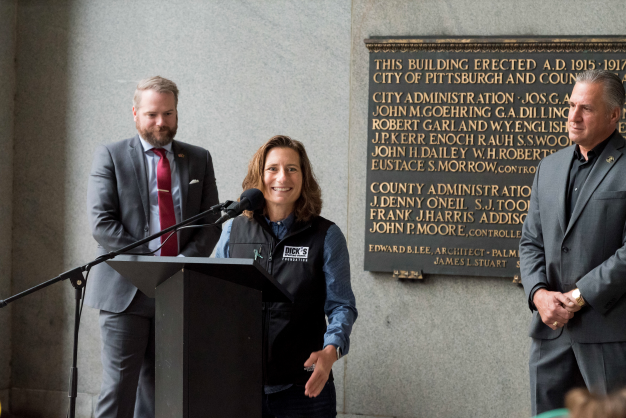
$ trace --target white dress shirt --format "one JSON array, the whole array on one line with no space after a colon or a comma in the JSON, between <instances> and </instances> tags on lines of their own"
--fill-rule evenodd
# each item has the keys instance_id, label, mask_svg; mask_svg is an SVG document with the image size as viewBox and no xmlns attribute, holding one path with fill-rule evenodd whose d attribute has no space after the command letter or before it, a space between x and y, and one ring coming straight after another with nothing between
<instances>
[{"instance_id":1,"label":"white dress shirt","mask_svg":"<svg viewBox=\"0 0 626 418\"><path fill-rule=\"evenodd\" d=\"M159 213L157 182L157 166L160 158L153 150L155 147L148 143L140 136L139 138L143 147L147 174L149 193L150 214L149 225L149 236L161 231ZM171 190L174 206L176 223L180 222L182 218L182 211L180 187L180 183L171 143L161 148L166 149L166 155L170 164L171 176ZM149 241L149 246L150 250L154 250L161 245L161 241L160 238ZM154 254L158 256L161 250L157 250ZM180 233L179 235L179 243L180 241Z\"/></svg>"}]
</instances>

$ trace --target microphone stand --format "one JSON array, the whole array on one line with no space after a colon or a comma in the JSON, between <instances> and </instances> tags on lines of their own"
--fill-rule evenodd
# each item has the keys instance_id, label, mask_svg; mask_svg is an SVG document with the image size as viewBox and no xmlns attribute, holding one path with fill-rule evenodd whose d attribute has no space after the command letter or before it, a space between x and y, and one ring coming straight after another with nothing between
<instances>
[{"instance_id":1,"label":"microphone stand","mask_svg":"<svg viewBox=\"0 0 626 418\"><path fill-rule=\"evenodd\" d=\"M0 308L4 307L16 300L47 287L57 282L69 279L75 290L75 311L74 332L72 366L70 376L68 396L70 399L69 418L75 418L75 412L77 393L78 373L77 366L78 335L80 320L80 309L82 294L86 281L82 272L87 272L94 266L102 263L146 243L163 235L212 214L220 213L226 208L234 202L232 201L226 201L226 202L215 205L206 211L189 218L152 235L120 249L100 256L94 260L86 264L67 271L54 278L39 284L29 289L12 296L4 300L0 300Z\"/></svg>"}]
</instances>

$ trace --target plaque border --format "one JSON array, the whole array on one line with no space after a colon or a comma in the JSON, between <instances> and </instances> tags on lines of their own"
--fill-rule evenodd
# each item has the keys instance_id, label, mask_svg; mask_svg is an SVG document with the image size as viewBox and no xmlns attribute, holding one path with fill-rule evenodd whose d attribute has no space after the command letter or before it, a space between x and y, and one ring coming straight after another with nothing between
<instances>
[{"instance_id":1,"label":"plaque border","mask_svg":"<svg viewBox=\"0 0 626 418\"><path fill-rule=\"evenodd\" d=\"M548 37L437 37L399 36L401 37L373 37L363 40L370 53L401 52L472 52L476 53L485 52L515 53L544 52L591 52L622 53L626 52L626 38L622 36L595 36L591 37L571 36Z\"/></svg>"}]
</instances>

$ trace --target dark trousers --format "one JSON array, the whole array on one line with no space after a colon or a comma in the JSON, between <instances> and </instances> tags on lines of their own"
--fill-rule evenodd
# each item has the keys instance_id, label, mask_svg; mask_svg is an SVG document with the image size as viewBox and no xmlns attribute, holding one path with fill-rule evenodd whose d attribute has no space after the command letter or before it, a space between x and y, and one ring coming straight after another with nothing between
<instances>
[{"instance_id":1,"label":"dark trousers","mask_svg":"<svg viewBox=\"0 0 626 418\"><path fill-rule=\"evenodd\" d=\"M103 368L102 386L95 413L95 418L154 418L155 414L155 305L154 301L138 291L128 308L123 313L114 313L101 310L99 319L102 339L101 359Z\"/></svg>"},{"instance_id":2,"label":"dark trousers","mask_svg":"<svg viewBox=\"0 0 626 418\"><path fill-rule=\"evenodd\" d=\"M551 340L532 339L529 365L532 415L564 407L564 399L567 392L575 387L586 387L592 392L599 394L606 394L626 386L626 342L600 343L577 343L572 340L566 326L558 338Z\"/></svg>"},{"instance_id":3,"label":"dark trousers","mask_svg":"<svg viewBox=\"0 0 626 418\"><path fill-rule=\"evenodd\" d=\"M289 389L275 393L263 395L263 418L333 418L337 416L336 407L336 396L334 382L327 382L321 393L316 398L310 398L304 395L304 385L293 385Z\"/></svg>"}]
</instances>

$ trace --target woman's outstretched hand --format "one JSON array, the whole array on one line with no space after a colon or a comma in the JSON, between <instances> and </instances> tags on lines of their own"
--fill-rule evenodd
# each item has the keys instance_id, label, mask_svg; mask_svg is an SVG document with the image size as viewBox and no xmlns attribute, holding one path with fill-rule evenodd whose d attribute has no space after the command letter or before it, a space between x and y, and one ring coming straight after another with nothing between
<instances>
[{"instance_id":1,"label":"woman's outstretched hand","mask_svg":"<svg viewBox=\"0 0 626 418\"><path fill-rule=\"evenodd\" d=\"M337 356L336 347L333 345L329 345L322 350L311 353L309 359L304 363L304 367L316 366L311 376L305 386L305 395L309 397L316 397L320 394L329 378L329 375L333 365L337 360Z\"/></svg>"}]
</instances>

